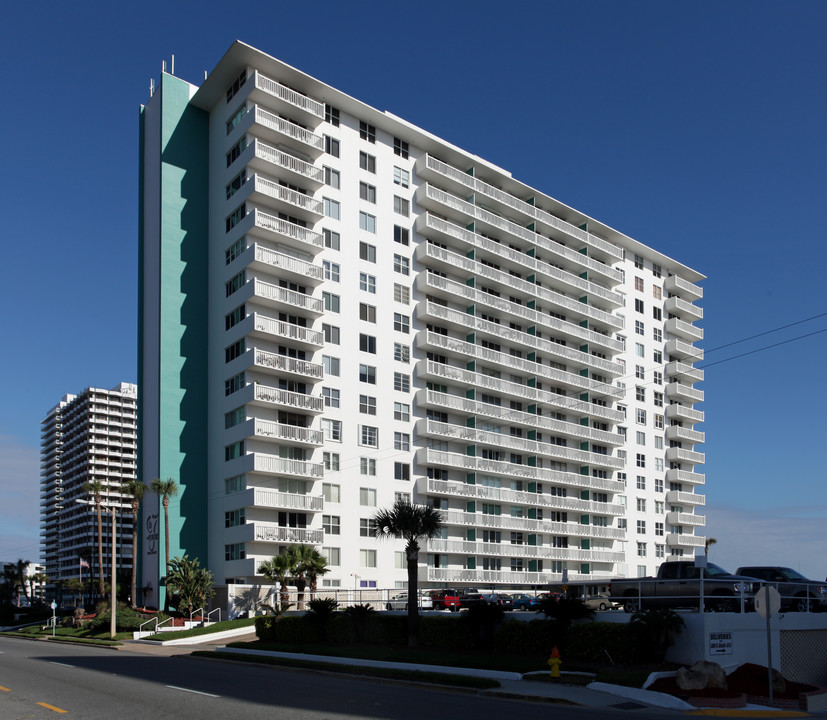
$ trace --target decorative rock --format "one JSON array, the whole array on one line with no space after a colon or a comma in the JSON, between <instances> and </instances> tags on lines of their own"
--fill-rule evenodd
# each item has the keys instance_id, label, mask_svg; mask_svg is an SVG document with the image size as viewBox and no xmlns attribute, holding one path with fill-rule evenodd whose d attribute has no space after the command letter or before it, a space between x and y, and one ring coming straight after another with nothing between
<instances>
[{"instance_id":1,"label":"decorative rock","mask_svg":"<svg viewBox=\"0 0 827 720\"><path fill-rule=\"evenodd\" d=\"M678 687L684 690L698 690L713 687L727 689L727 685L726 676L721 666L716 663L701 660L690 668L680 668L676 674L676 683Z\"/></svg>"}]
</instances>

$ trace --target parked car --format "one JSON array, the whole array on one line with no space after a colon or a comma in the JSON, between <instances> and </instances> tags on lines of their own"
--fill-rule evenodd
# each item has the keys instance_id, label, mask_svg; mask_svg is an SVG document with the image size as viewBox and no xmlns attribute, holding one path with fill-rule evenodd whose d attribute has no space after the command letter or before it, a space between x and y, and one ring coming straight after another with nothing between
<instances>
[{"instance_id":1,"label":"parked car","mask_svg":"<svg viewBox=\"0 0 827 720\"><path fill-rule=\"evenodd\" d=\"M810 580L791 568L776 566L744 566L737 569L736 574L752 577L774 586L781 596L781 611L805 612L810 611L827 611L827 584L816 581Z\"/></svg>"},{"instance_id":2,"label":"parked car","mask_svg":"<svg viewBox=\"0 0 827 720\"><path fill-rule=\"evenodd\" d=\"M451 611L458 611L460 607L460 593L455 589L441 589L431 591L429 595L432 601L433 609L438 610L447 609Z\"/></svg>"},{"instance_id":3,"label":"parked car","mask_svg":"<svg viewBox=\"0 0 827 720\"><path fill-rule=\"evenodd\" d=\"M485 593L480 595L480 602L492 606L500 605L501 603L499 594L495 593Z\"/></svg>"},{"instance_id":4,"label":"parked car","mask_svg":"<svg viewBox=\"0 0 827 720\"><path fill-rule=\"evenodd\" d=\"M390 598L386 605L387 610L408 610L408 592L399 593ZM419 609L433 609L433 601L430 596L423 594L419 594L418 599L418 605Z\"/></svg>"},{"instance_id":5,"label":"parked car","mask_svg":"<svg viewBox=\"0 0 827 720\"><path fill-rule=\"evenodd\" d=\"M500 603L504 610L508 611L513 610L514 606L512 596L506 593L499 593Z\"/></svg>"},{"instance_id":6,"label":"parked car","mask_svg":"<svg viewBox=\"0 0 827 720\"><path fill-rule=\"evenodd\" d=\"M481 593L475 588L464 588L460 594L460 609L468 608L483 601Z\"/></svg>"},{"instance_id":7,"label":"parked car","mask_svg":"<svg viewBox=\"0 0 827 720\"><path fill-rule=\"evenodd\" d=\"M606 595L598 594L599 595L585 596L582 599L587 608L594 610L604 611L617 609L621 607L619 603L614 601Z\"/></svg>"},{"instance_id":8,"label":"parked car","mask_svg":"<svg viewBox=\"0 0 827 720\"><path fill-rule=\"evenodd\" d=\"M524 611L529 610L535 611L539 610L540 601L537 597L528 595L524 593L516 593L512 595L513 610L520 610Z\"/></svg>"}]
</instances>

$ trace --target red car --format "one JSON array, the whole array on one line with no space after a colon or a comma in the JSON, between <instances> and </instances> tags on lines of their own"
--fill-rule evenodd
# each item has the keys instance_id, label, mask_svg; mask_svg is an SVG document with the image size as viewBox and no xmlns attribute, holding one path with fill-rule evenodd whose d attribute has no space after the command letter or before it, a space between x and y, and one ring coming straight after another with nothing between
<instances>
[{"instance_id":1,"label":"red car","mask_svg":"<svg viewBox=\"0 0 827 720\"><path fill-rule=\"evenodd\" d=\"M459 591L455 589L432 590L429 594L433 602L433 609L438 610L447 609L453 612L458 611L461 603Z\"/></svg>"}]
</instances>

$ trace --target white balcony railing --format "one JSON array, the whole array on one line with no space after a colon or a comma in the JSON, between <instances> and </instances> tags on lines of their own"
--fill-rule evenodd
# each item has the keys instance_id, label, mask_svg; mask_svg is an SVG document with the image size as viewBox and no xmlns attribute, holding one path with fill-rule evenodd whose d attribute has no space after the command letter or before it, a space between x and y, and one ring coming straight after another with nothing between
<instances>
[{"instance_id":1,"label":"white balcony railing","mask_svg":"<svg viewBox=\"0 0 827 720\"><path fill-rule=\"evenodd\" d=\"M677 504L697 506L701 506L705 505L705 496L700 494L674 490L670 490L666 492L666 502L670 504Z\"/></svg>"},{"instance_id":2,"label":"white balcony railing","mask_svg":"<svg viewBox=\"0 0 827 720\"><path fill-rule=\"evenodd\" d=\"M675 295L678 295L686 299L693 300L701 299L703 296L703 290L700 286L674 275L665 278L664 285L664 290Z\"/></svg>"},{"instance_id":3,"label":"white balcony railing","mask_svg":"<svg viewBox=\"0 0 827 720\"><path fill-rule=\"evenodd\" d=\"M705 516L681 512L668 512L666 515L666 522L671 525L705 526Z\"/></svg>"},{"instance_id":4,"label":"white balcony railing","mask_svg":"<svg viewBox=\"0 0 827 720\"><path fill-rule=\"evenodd\" d=\"M676 404L667 405L665 414L668 419L676 419L696 423L704 422L704 412L680 405Z\"/></svg>"},{"instance_id":5,"label":"white balcony railing","mask_svg":"<svg viewBox=\"0 0 827 720\"><path fill-rule=\"evenodd\" d=\"M691 342L701 341L704 336L704 332L702 328L696 327L690 323L676 318L669 318L666 322L664 328L667 333L681 337Z\"/></svg>"},{"instance_id":6,"label":"white balcony railing","mask_svg":"<svg viewBox=\"0 0 827 720\"><path fill-rule=\"evenodd\" d=\"M256 139L253 143L254 147L254 156L279 167L290 171L316 183L323 184L324 180L324 173L323 169L280 150L270 146L260 140Z\"/></svg>"},{"instance_id":7,"label":"white balcony railing","mask_svg":"<svg viewBox=\"0 0 827 720\"><path fill-rule=\"evenodd\" d=\"M704 453L676 447L669 447L666 452L666 459L670 462L685 462L694 465L705 464L705 457Z\"/></svg>"},{"instance_id":8,"label":"white balcony railing","mask_svg":"<svg viewBox=\"0 0 827 720\"><path fill-rule=\"evenodd\" d=\"M701 382L704 378L704 370L693 366L689 364L677 361L671 361L666 364L665 370L667 377L682 377L694 382Z\"/></svg>"},{"instance_id":9,"label":"white balcony railing","mask_svg":"<svg viewBox=\"0 0 827 720\"><path fill-rule=\"evenodd\" d=\"M294 442L319 446L323 444L324 440L322 432L318 430L265 420L260 419L256 419L254 426L254 436L280 441Z\"/></svg>"},{"instance_id":10,"label":"white balcony railing","mask_svg":"<svg viewBox=\"0 0 827 720\"><path fill-rule=\"evenodd\" d=\"M322 379L324 375L323 365L296 358L258 349L255 349L255 365L259 367L296 374L315 379Z\"/></svg>"},{"instance_id":11,"label":"white balcony railing","mask_svg":"<svg viewBox=\"0 0 827 720\"><path fill-rule=\"evenodd\" d=\"M700 485L705 484L705 474L670 468L666 472L666 481L669 483L675 483L691 485Z\"/></svg>"},{"instance_id":12,"label":"white balcony railing","mask_svg":"<svg viewBox=\"0 0 827 720\"><path fill-rule=\"evenodd\" d=\"M675 296L667 298L664 304L664 309L666 313L685 316L694 320L698 320L703 318L703 308L681 299Z\"/></svg>"},{"instance_id":13,"label":"white balcony railing","mask_svg":"<svg viewBox=\"0 0 827 720\"><path fill-rule=\"evenodd\" d=\"M292 493L286 493L268 489L258 488L254 488L253 506L265 508L278 508L313 511L322 511L324 502L324 497Z\"/></svg>"},{"instance_id":14,"label":"white balcony railing","mask_svg":"<svg viewBox=\"0 0 827 720\"><path fill-rule=\"evenodd\" d=\"M254 541L269 542L308 544L317 545L322 544L324 540L323 531L303 528L280 527L280 526L261 523L254 523Z\"/></svg>"},{"instance_id":15,"label":"white balcony railing","mask_svg":"<svg viewBox=\"0 0 827 720\"><path fill-rule=\"evenodd\" d=\"M255 246L255 260L271 267L297 274L307 278L320 281L324 279L323 268L308 261L289 255L272 250L256 243Z\"/></svg>"},{"instance_id":16,"label":"white balcony railing","mask_svg":"<svg viewBox=\"0 0 827 720\"><path fill-rule=\"evenodd\" d=\"M323 248L323 235L294 223L283 220L274 215L265 212L255 207L252 213L255 227L263 229L281 236L319 249Z\"/></svg>"},{"instance_id":17,"label":"white balcony railing","mask_svg":"<svg viewBox=\"0 0 827 720\"><path fill-rule=\"evenodd\" d=\"M704 398L704 392L682 383L674 382L666 385L665 390L667 397L672 398L682 398L694 403L697 402L703 402Z\"/></svg>"},{"instance_id":18,"label":"white balcony railing","mask_svg":"<svg viewBox=\"0 0 827 720\"><path fill-rule=\"evenodd\" d=\"M320 152L324 150L324 138L304 128L299 125L266 110L256 105L254 114L255 122L274 132L292 139L316 151Z\"/></svg>"},{"instance_id":19,"label":"white balcony railing","mask_svg":"<svg viewBox=\"0 0 827 720\"><path fill-rule=\"evenodd\" d=\"M324 408L322 395L317 396L301 393L293 392L255 383L254 399L261 401L312 412L322 412Z\"/></svg>"},{"instance_id":20,"label":"white balcony railing","mask_svg":"<svg viewBox=\"0 0 827 720\"><path fill-rule=\"evenodd\" d=\"M573 537L588 537L608 539L626 539L626 531L620 528L582 524L574 522L555 522L525 518L519 518L503 515L490 515L482 513L466 512L458 510L442 511L443 523L448 526L490 527L499 530L529 531Z\"/></svg>"},{"instance_id":21,"label":"white balcony railing","mask_svg":"<svg viewBox=\"0 0 827 720\"><path fill-rule=\"evenodd\" d=\"M254 453L254 468L256 472L261 472L299 477L319 478L323 476L323 465L319 463L315 463L259 453Z\"/></svg>"},{"instance_id":22,"label":"white balcony railing","mask_svg":"<svg viewBox=\"0 0 827 720\"><path fill-rule=\"evenodd\" d=\"M253 178L254 186L255 191L267 196L285 203L295 208L315 214L321 217L323 214L323 206L322 202L309 195L297 191L256 174Z\"/></svg>"},{"instance_id":23,"label":"white balcony railing","mask_svg":"<svg viewBox=\"0 0 827 720\"><path fill-rule=\"evenodd\" d=\"M695 548L700 547L704 547L705 543L705 538L681 533L671 533L666 536L666 543L672 547L690 547Z\"/></svg>"},{"instance_id":24,"label":"white balcony railing","mask_svg":"<svg viewBox=\"0 0 827 720\"><path fill-rule=\"evenodd\" d=\"M322 314L324 311L323 301L318 298L286 288L259 280L255 278L254 285L254 292L256 296L268 300L318 314Z\"/></svg>"},{"instance_id":25,"label":"white balcony railing","mask_svg":"<svg viewBox=\"0 0 827 720\"><path fill-rule=\"evenodd\" d=\"M315 116L320 119L324 119L325 115L325 108L324 103L318 101L256 71L255 76L256 88L265 92L287 103L303 110Z\"/></svg>"},{"instance_id":26,"label":"white balcony railing","mask_svg":"<svg viewBox=\"0 0 827 720\"><path fill-rule=\"evenodd\" d=\"M551 560L568 560L586 562L622 562L625 557L624 553L601 550L585 550L578 548L558 548L546 545L512 544L506 542L498 543L490 543L456 540L433 539L427 541L427 552L469 555L493 556L509 558L521 558Z\"/></svg>"},{"instance_id":27,"label":"white balcony railing","mask_svg":"<svg viewBox=\"0 0 827 720\"><path fill-rule=\"evenodd\" d=\"M286 339L321 347L324 343L323 333L312 329L283 321L277 320L254 312L254 327L256 331Z\"/></svg>"}]
</instances>

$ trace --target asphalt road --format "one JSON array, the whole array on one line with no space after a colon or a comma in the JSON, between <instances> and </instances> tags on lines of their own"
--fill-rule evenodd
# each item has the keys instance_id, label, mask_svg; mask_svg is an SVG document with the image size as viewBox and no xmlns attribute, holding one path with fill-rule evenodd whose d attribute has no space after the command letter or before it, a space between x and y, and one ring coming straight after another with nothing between
<instances>
[{"instance_id":1,"label":"asphalt road","mask_svg":"<svg viewBox=\"0 0 827 720\"><path fill-rule=\"evenodd\" d=\"M553 715L555 720L641 716L640 708L630 711L584 708L490 697L473 692L454 691L313 672L195 658L188 655L160 656L129 651L0 638L0 720L75 718L86 720L199 720L239 718L246 720L343 720L351 718L374 718L404 720L473 718L477 720L505 720L526 716L537 718ZM642 712L648 719L675 717L674 712L647 710Z\"/></svg>"}]
</instances>

